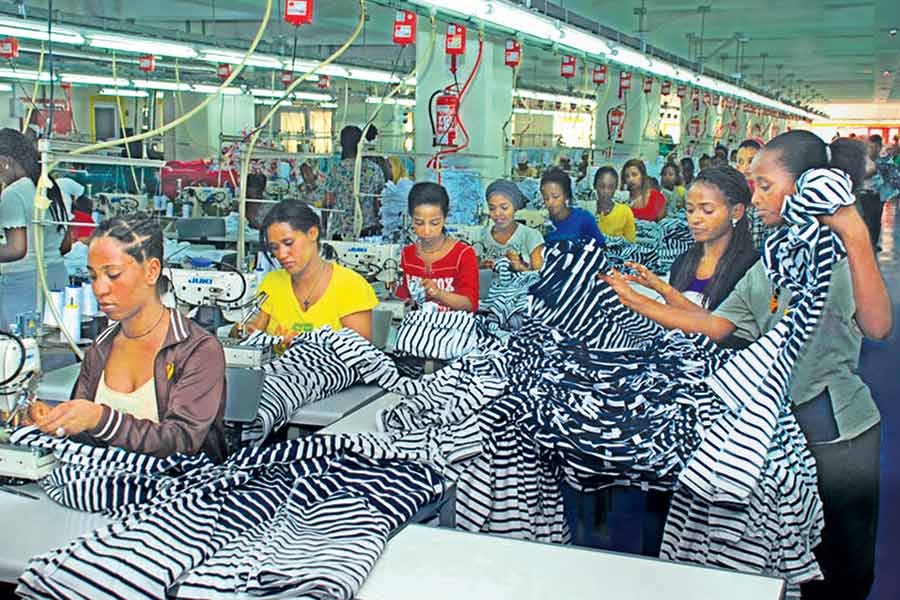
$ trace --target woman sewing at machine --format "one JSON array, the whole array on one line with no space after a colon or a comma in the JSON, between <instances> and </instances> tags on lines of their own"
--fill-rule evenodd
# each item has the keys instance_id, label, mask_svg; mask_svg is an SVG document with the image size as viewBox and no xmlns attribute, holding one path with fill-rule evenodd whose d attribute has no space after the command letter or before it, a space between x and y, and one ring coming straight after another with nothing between
<instances>
[{"instance_id":1,"label":"woman sewing at machine","mask_svg":"<svg viewBox=\"0 0 900 600\"><path fill-rule=\"evenodd\" d=\"M116 324L101 333L85 354L72 399L48 411L39 408L31 412L35 423L44 433L60 436L77 436L80 441L120 447L130 451L165 457L178 453L195 454L203 451L216 461L222 461L226 454L223 419L226 392L224 352L218 340L176 311L166 308L159 298L169 282L162 276L163 236L157 221L142 215L128 215L107 220L100 224L91 238L88 253L88 270L100 309Z\"/></svg>"},{"instance_id":2,"label":"woman sewing at machine","mask_svg":"<svg viewBox=\"0 0 900 600\"><path fill-rule=\"evenodd\" d=\"M378 302L372 287L362 276L347 268L324 260L319 253L320 220L308 205L292 201L284 201L274 206L264 219L260 232L262 246L267 255L276 259L282 268L267 274L260 286L259 292L267 294L267 299L262 303L260 314L245 327L246 333L260 330L272 335L281 336L287 344L298 334L311 331L327 325L335 329L350 328L369 340L372 335L372 312Z\"/></svg>"}]
</instances>

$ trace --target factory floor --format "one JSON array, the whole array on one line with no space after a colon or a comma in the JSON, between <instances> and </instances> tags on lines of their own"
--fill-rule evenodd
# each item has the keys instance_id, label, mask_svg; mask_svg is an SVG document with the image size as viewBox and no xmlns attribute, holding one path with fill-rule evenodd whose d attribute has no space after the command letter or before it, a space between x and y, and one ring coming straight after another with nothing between
<instances>
[{"instance_id":1,"label":"factory floor","mask_svg":"<svg viewBox=\"0 0 900 600\"><path fill-rule=\"evenodd\" d=\"M888 288L894 303L894 334L884 342L864 341L859 372L870 388L882 414L881 492L876 564L876 580L869 600L893 600L900 597L900 571L896 567L900 558L900 511L895 509L900 503L900 378L896 374L900 352L900 227L896 221L900 213L895 204L889 204L884 212L881 248L878 257ZM75 361L67 347L59 345L41 351L44 370L51 370L65 366ZM603 531L603 537L613 532ZM633 552L640 552L640 548L633 548ZM596 537L588 533L587 538Z\"/></svg>"}]
</instances>

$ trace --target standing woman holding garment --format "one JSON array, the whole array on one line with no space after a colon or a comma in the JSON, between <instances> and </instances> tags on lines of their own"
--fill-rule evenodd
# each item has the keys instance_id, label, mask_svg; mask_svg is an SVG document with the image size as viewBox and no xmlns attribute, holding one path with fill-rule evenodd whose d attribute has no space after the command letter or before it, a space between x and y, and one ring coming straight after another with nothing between
<instances>
[{"instance_id":1,"label":"standing woman holding garment","mask_svg":"<svg viewBox=\"0 0 900 600\"><path fill-rule=\"evenodd\" d=\"M69 281L62 255L69 251L71 244L68 227L63 224L70 220L59 186L54 184L45 191L51 203L46 218L58 224L48 225L34 224L34 205L37 184L41 173L40 158L31 141L16 130L5 128L0 131L0 225L0 229L5 242L0 243L0 329L8 329L18 314L34 310L37 296L35 227L43 227L43 242L44 264L48 287L52 289L63 289Z\"/></svg>"},{"instance_id":2,"label":"standing woman holding garment","mask_svg":"<svg viewBox=\"0 0 900 600\"><path fill-rule=\"evenodd\" d=\"M842 240L848 256L833 265L828 295L816 330L811 334L793 367L790 390L794 413L816 461L819 489L823 503L825 524L822 541L814 550L825 580L802 585L803 600L865 600L873 583L879 498L880 414L869 390L856 372L863 335L873 339L886 339L893 327L893 308L876 260L866 226L855 207L846 205L833 214L817 217ZM645 314L653 310L653 319L669 328L704 334L718 341L732 334L752 342L775 328L790 303L790 292L773 288L761 260L739 281L734 290L715 311L665 306L649 307L621 276L605 277L626 306ZM809 131L795 130L777 136L765 146L751 167L754 186L753 204L766 225L783 226L782 210L786 197L797 193L797 182L804 173L814 169L835 169L848 175L856 187L865 175L865 150L859 142L842 138L828 145Z\"/></svg>"}]
</instances>

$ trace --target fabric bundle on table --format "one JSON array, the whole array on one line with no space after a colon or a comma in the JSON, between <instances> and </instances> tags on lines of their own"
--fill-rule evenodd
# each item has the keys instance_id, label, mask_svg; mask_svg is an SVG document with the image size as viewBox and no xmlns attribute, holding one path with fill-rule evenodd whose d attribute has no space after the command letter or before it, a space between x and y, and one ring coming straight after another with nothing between
<instances>
[{"instance_id":1,"label":"fabric bundle on table","mask_svg":"<svg viewBox=\"0 0 900 600\"><path fill-rule=\"evenodd\" d=\"M540 180L536 178L525 178L520 179L515 182L520 191L526 199L526 205L522 208L533 209L539 209L544 208L543 198L540 192Z\"/></svg>"},{"instance_id":2,"label":"fabric bundle on table","mask_svg":"<svg viewBox=\"0 0 900 600\"><path fill-rule=\"evenodd\" d=\"M314 436L262 449L245 449L221 465L199 464L179 456L180 468L164 476L159 472L165 461L110 448L99 450L65 440L56 446L59 454L73 460L79 456L83 475L93 468L102 471L109 460L128 470L128 477L110 475L110 488L127 498L136 484L144 496L141 503L122 505L112 500L109 507L115 521L44 555L32 558L16 592L26 598L151 598L178 597L210 599L236 593L262 598L292 597L350 599L355 596L392 533L444 492L439 477L430 467L409 462L409 456L389 456L391 449L366 437ZM91 497L94 485L76 479L63 485ZM41 444L40 435L28 429L19 431L15 442Z\"/></svg>"},{"instance_id":3,"label":"fabric bundle on table","mask_svg":"<svg viewBox=\"0 0 900 600\"><path fill-rule=\"evenodd\" d=\"M451 200L450 222L462 225L480 225L479 215L484 212L483 207L485 201L484 190L480 173L474 170L466 169L447 168L440 171L440 182L446 189ZM438 182L438 173L430 169L426 175L426 180Z\"/></svg>"},{"instance_id":4,"label":"fabric bundle on table","mask_svg":"<svg viewBox=\"0 0 900 600\"><path fill-rule=\"evenodd\" d=\"M324 329L297 335L283 355L263 367L265 377L257 416L251 424L245 428L242 434L242 442L260 445L268 435L286 425L296 411L307 404L326 398L351 386L357 381L357 374L340 361L331 349ZM282 339L257 332L244 341L243 345L277 345Z\"/></svg>"}]
</instances>

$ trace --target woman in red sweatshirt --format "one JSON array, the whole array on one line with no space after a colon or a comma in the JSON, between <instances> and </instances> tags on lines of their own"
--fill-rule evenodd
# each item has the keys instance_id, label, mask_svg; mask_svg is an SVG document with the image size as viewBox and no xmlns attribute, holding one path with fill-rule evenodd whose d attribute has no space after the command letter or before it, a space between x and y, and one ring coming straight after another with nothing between
<instances>
[{"instance_id":1,"label":"woman in red sweatshirt","mask_svg":"<svg viewBox=\"0 0 900 600\"><path fill-rule=\"evenodd\" d=\"M472 247L447 235L444 227L449 210L449 197L444 187L436 183L420 182L413 186L409 194L408 207L417 241L403 249L401 256L402 281L397 291L398 298L411 299L419 308L428 303L436 304L439 310L477 311L479 295L479 276L477 256Z\"/></svg>"}]
</instances>

